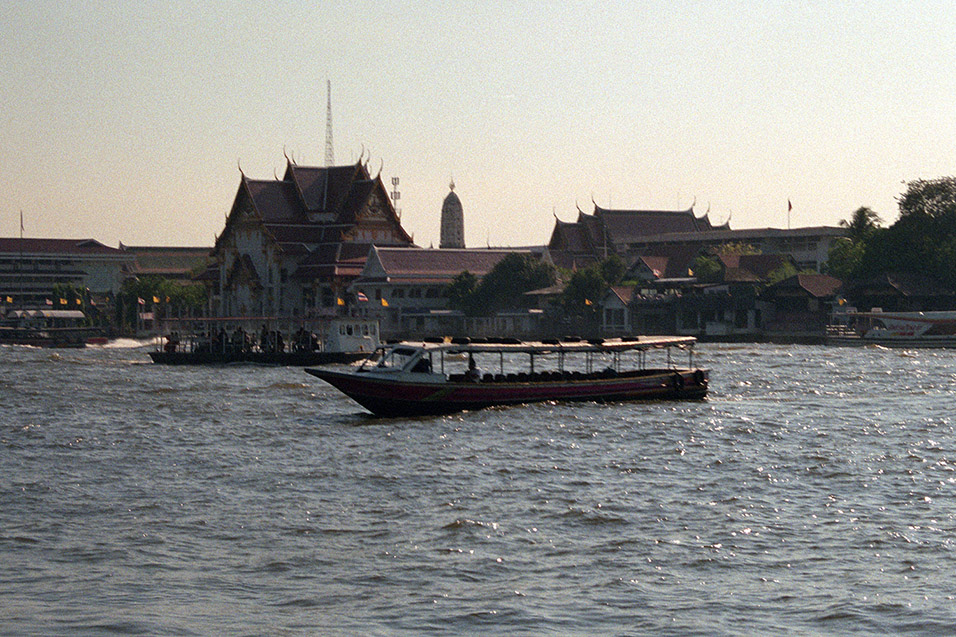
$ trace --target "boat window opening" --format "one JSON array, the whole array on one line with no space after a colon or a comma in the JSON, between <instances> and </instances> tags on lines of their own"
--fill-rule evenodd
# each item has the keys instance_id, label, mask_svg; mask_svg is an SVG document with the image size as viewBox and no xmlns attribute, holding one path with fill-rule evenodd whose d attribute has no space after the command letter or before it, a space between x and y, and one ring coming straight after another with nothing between
<instances>
[{"instance_id":1,"label":"boat window opening","mask_svg":"<svg viewBox=\"0 0 956 637\"><path fill-rule=\"evenodd\" d=\"M404 369L419 352L417 349L405 347L395 347L390 349L381 348L382 355L376 366L378 368Z\"/></svg>"},{"instance_id":2,"label":"boat window opening","mask_svg":"<svg viewBox=\"0 0 956 637\"><path fill-rule=\"evenodd\" d=\"M367 324L365 324L364 323L362 333L363 331L363 336L368 336L369 334L369 328Z\"/></svg>"}]
</instances>

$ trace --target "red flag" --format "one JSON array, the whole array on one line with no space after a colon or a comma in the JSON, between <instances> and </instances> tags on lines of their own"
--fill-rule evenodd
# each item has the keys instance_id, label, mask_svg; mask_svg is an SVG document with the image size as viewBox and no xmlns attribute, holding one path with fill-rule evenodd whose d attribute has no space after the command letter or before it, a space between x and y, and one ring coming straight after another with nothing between
<instances>
[{"instance_id":1,"label":"red flag","mask_svg":"<svg viewBox=\"0 0 956 637\"><path fill-rule=\"evenodd\" d=\"M790 200L788 198L788 212L792 211L792 204Z\"/></svg>"}]
</instances>

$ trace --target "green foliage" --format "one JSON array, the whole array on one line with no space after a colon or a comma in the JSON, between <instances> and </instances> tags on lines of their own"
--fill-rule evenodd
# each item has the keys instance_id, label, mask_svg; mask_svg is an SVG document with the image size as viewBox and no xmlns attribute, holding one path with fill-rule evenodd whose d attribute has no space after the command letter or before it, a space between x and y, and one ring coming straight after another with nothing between
<instances>
[{"instance_id":1,"label":"green foliage","mask_svg":"<svg viewBox=\"0 0 956 637\"><path fill-rule=\"evenodd\" d=\"M473 316L490 316L502 310L522 308L526 306L525 292L552 286L556 280L556 272L554 267L528 254L512 253L506 256L486 275L476 283L474 275L466 272L459 274L449 287L450 301L453 307Z\"/></svg>"},{"instance_id":2,"label":"green foliage","mask_svg":"<svg viewBox=\"0 0 956 637\"><path fill-rule=\"evenodd\" d=\"M849 242L837 243L831 251L827 269L830 273L841 278L866 278L889 272L907 272L932 278L956 289L956 177L942 177L937 179L912 181L898 200L900 213L899 219L889 228L879 227L879 217L867 208L861 208L854 212L852 219L844 224L850 231Z\"/></svg>"},{"instance_id":3,"label":"green foliage","mask_svg":"<svg viewBox=\"0 0 956 637\"><path fill-rule=\"evenodd\" d=\"M571 273L566 286L560 298L559 303L563 312L570 316L581 317L593 317L597 314L599 304L610 286L619 284L626 270L624 263L617 255L612 255L608 259L584 269L575 271Z\"/></svg>"},{"instance_id":4,"label":"green foliage","mask_svg":"<svg viewBox=\"0 0 956 637\"><path fill-rule=\"evenodd\" d=\"M692 261L691 269L694 275L699 281L708 283L718 281L722 268L717 258L706 255L700 255Z\"/></svg>"},{"instance_id":5,"label":"green foliage","mask_svg":"<svg viewBox=\"0 0 956 637\"><path fill-rule=\"evenodd\" d=\"M860 270L865 246L863 241L854 241L848 238L843 238L834 243L829 252L825 271L832 276L844 280L852 279Z\"/></svg>"},{"instance_id":6,"label":"green foliage","mask_svg":"<svg viewBox=\"0 0 956 637\"><path fill-rule=\"evenodd\" d=\"M160 310L167 316L188 315L200 315L205 308L207 297L205 287L198 283L184 284L157 276L146 276L134 279L130 279L124 282L117 297L117 321L122 329L136 326L136 313L140 307L139 298L144 301L144 306Z\"/></svg>"},{"instance_id":7,"label":"green foliage","mask_svg":"<svg viewBox=\"0 0 956 637\"><path fill-rule=\"evenodd\" d=\"M761 251L753 245L742 242L728 242L717 247L713 252L716 255L754 255L761 254Z\"/></svg>"},{"instance_id":8,"label":"green foliage","mask_svg":"<svg viewBox=\"0 0 956 637\"><path fill-rule=\"evenodd\" d=\"M455 277L447 289L449 304L452 308L459 310L468 315L474 315L473 301L478 285L478 278L466 270Z\"/></svg>"},{"instance_id":9,"label":"green foliage","mask_svg":"<svg viewBox=\"0 0 956 637\"><path fill-rule=\"evenodd\" d=\"M565 313L571 316L579 316L595 315L598 305L608 288L608 282L602 277L600 265L596 265L585 269L574 272L562 294L560 302Z\"/></svg>"},{"instance_id":10,"label":"green foliage","mask_svg":"<svg viewBox=\"0 0 956 637\"><path fill-rule=\"evenodd\" d=\"M622 279L627 269L627 267L623 260L616 254L613 254L600 264L600 268L602 277L608 285L617 285Z\"/></svg>"},{"instance_id":11,"label":"green foliage","mask_svg":"<svg viewBox=\"0 0 956 637\"><path fill-rule=\"evenodd\" d=\"M880 227L882 221L878 214L867 207L860 207L852 213L850 221L841 220L839 224L840 226L848 229L850 242L858 243L865 241L872 233L872 232Z\"/></svg>"},{"instance_id":12,"label":"green foliage","mask_svg":"<svg viewBox=\"0 0 956 637\"><path fill-rule=\"evenodd\" d=\"M918 180L908 183L907 191L898 199L900 214L900 221L915 219L932 222L949 232L956 232L956 177L943 177L931 180Z\"/></svg>"},{"instance_id":13,"label":"green foliage","mask_svg":"<svg viewBox=\"0 0 956 637\"><path fill-rule=\"evenodd\" d=\"M767 285L772 285L796 275L800 273L799 272L792 262L788 261L784 263L784 264L768 273L767 280Z\"/></svg>"}]
</instances>

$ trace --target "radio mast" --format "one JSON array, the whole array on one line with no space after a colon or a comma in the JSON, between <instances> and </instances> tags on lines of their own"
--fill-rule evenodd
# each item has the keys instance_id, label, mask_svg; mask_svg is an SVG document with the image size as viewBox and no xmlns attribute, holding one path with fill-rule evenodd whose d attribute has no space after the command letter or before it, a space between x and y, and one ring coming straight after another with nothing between
<instances>
[{"instance_id":1,"label":"radio mast","mask_svg":"<svg viewBox=\"0 0 956 637\"><path fill-rule=\"evenodd\" d=\"M327 115L326 130L325 153L325 163L328 168L334 165L334 150L333 143L332 120L331 84L330 80L327 80Z\"/></svg>"}]
</instances>

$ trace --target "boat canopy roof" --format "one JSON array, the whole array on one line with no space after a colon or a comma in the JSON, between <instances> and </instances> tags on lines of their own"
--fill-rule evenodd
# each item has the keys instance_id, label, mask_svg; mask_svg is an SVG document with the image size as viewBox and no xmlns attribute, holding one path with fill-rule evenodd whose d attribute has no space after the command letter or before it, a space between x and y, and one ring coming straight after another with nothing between
<instances>
[{"instance_id":1,"label":"boat canopy roof","mask_svg":"<svg viewBox=\"0 0 956 637\"><path fill-rule=\"evenodd\" d=\"M36 310L15 310L10 312L7 316L15 318L44 318L67 319L85 319L85 315L82 311L76 310L45 310L40 309Z\"/></svg>"},{"instance_id":2,"label":"boat canopy roof","mask_svg":"<svg viewBox=\"0 0 956 637\"><path fill-rule=\"evenodd\" d=\"M674 347L683 349L693 347L697 339L689 336L641 336L634 339L616 339L568 341L550 341L468 342L470 343L405 341L383 345L384 348L407 349L414 351L458 353L538 353L543 354L557 352L619 352L633 350L644 350Z\"/></svg>"}]
</instances>

